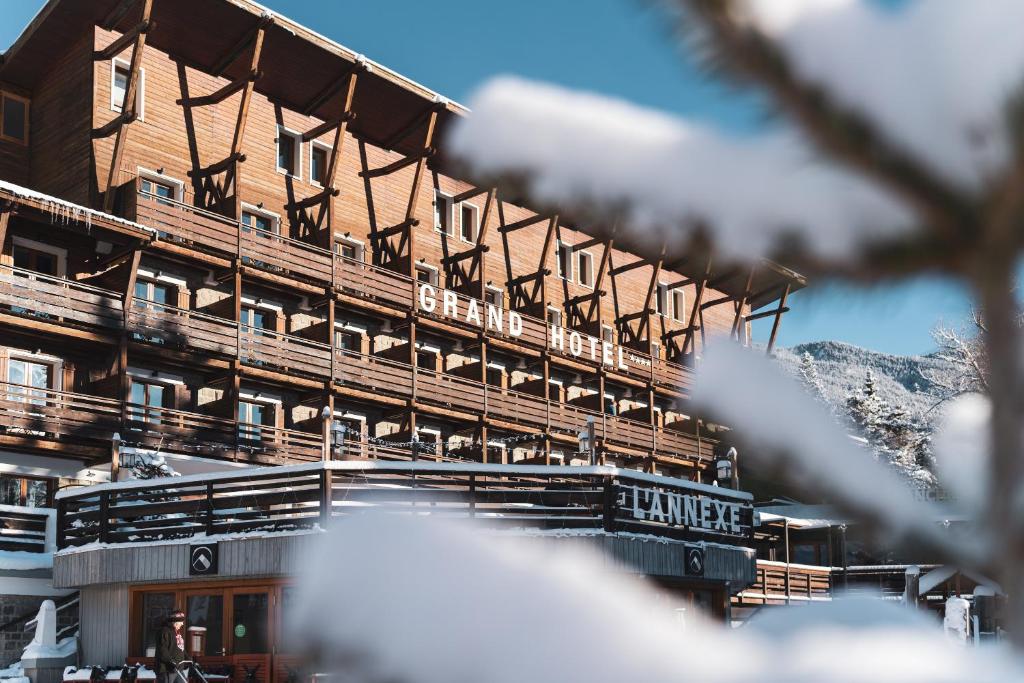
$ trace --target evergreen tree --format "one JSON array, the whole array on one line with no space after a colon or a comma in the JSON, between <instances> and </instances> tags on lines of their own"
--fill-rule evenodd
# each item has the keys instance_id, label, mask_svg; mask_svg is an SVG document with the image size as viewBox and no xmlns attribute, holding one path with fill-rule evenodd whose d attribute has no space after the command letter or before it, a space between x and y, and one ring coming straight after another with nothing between
<instances>
[{"instance_id":1,"label":"evergreen tree","mask_svg":"<svg viewBox=\"0 0 1024 683\"><path fill-rule=\"evenodd\" d=\"M810 353L805 351L801 358L799 369L799 374L801 382L817 401L828 404L826 397L823 383L818 372L813 357Z\"/></svg>"}]
</instances>

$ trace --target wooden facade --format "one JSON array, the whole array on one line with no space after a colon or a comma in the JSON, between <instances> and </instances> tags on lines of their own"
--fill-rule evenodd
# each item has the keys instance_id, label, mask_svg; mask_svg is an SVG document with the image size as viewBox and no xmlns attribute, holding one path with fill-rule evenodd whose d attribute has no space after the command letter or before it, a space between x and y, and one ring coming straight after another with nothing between
<instances>
[{"instance_id":1,"label":"wooden facade","mask_svg":"<svg viewBox=\"0 0 1024 683\"><path fill-rule=\"evenodd\" d=\"M671 251L633 252L611 231L584 229L556 216L537 214L493 188L478 188L446 173L441 147L446 129L465 112L460 106L245 0L50 1L0 63L0 91L22 99L28 107L23 140L0 139L0 365L2 429L0 448L77 458L85 466L109 463L116 475L122 446L196 457L268 464L339 458L379 457L535 464L580 464L579 431L594 422L596 462L710 482L709 462L722 429L701 420L688 403L691 374L708 335L730 335L746 343L752 318L785 313L785 296L803 281L773 263L721 272ZM457 293L462 314L446 315L445 291ZM422 305L424 283L440 303L430 312ZM481 311L482 324L465 317L471 307ZM510 330L512 310L522 325L518 335ZM493 312L504 327L487 324Z\"/></svg>"}]
</instances>

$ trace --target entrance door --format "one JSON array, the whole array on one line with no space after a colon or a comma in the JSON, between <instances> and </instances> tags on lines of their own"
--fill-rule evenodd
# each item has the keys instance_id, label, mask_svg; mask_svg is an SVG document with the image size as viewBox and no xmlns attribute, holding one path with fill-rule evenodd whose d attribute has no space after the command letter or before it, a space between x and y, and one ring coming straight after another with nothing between
<instances>
[{"instance_id":1,"label":"entrance door","mask_svg":"<svg viewBox=\"0 0 1024 683\"><path fill-rule=\"evenodd\" d=\"M255 589L235 589L231 595L230 650L234 667L233 683L271 683L271 621L270 616L271 594L269 589L257 588Z\"/></svg>"}]
</instances>

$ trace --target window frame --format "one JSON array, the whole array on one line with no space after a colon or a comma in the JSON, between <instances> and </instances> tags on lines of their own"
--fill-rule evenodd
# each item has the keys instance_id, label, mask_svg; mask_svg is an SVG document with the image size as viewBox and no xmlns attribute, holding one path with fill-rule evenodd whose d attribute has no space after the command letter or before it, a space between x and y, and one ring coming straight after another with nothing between
<instances>
[{"instance_id":1,"label":"window frame","mask_svg":"<svg viewBox=\"0 0 1024 683\"><path fill-rule=\"evenodd\" d=\"M454 202L454 196L435 188L433 204L434 208L434 228L435 232L445 235L450 238L455 238L458 234L455 229ZM441 214L438 208L438 202L442 202L446 207L446 212L448 225L451 232L443 230L439 218Z\"/></svg>"},{"instance_id":2,"label":"window frame","mask_svg":"<svg viewBox=\"0 0 1024 683\"><path fill-rule=\"evenodd\" d=\"M417 272L417 282L421 284L428 284L433 287L437 288L439 287L440 277L439 269L433 265L423 262L415 264L415 269ZM427 282L420 281L418 275L419 271L429 272L431 275Z\"/></svg>"},{"instance_id":3,"label":"window frame","mask_svg":"<svg viewBox=\"0 0 1024 683\"><path fill-rule=\"evenodd\" d=\"M0 140L12 142L26 146L29 144L30 131L31 99L6 91L0 91ZM3 129L5 101L11 99L21 102L25 108L24 138L20 139L5 135Z\"/></svg>"},{"instance_id":4,"label":"window frame","mask_svg":"<svg viewBox=\"0 0 1024 683\"><path fill-rule=\"evenodd\" d=\"M266 218L270 218L272 225L271 235L280 236L281 232L281 216L274 212L243 202L242 205L243 223L242 228L243 232L247 231L253 233L266 231L250 226L244 225L244 214L248 213Z\"/></svg>"},{"instance_id":5,"label":"window frame","mask_svg":"<svg viewBox=\"0 0 1024 683\"><path fill-rule=\"evenodd\" d=\"M13 256L14 248L19 246L24 248L49 254L55 257L57 265L57 271L56 275L46 277L67 278L67 269L68 249L59 247L16 235L12 235L11 240L11 256L13 264Z\"/></svg>"},{"instance_id":6,"label":"window frame","mask_svg":"<svg viewBox=\"0 0 1024 683\"><path fill-rule=\"evenodd\" d=\"M279 124L276 129L277 136L274 142L275 147L274 151L275 155L275 170L279 173L294 178L298 180L302 180L303 161L303 147L302 134ZM294 145L293 150L294 156L292 169L288 169L280 166L280 139L282 135L289 137L293 140Z\"/></svg>"},{"instance_id":7,"label":"window frame","mask_svg":"<svg viewBox=\"0 0 1024 683\"><path fill-rule=\"evenodd\" d=\"M685 291L680 287L669 289L669 300L671 304L671 319L677 322L683 322L683 316L685 312ZM677 306L677 303L681 303L681 306Z\"/></svg>"},{"instance_id":8,"label":"window frame","mask_svg":"<svg viewBox=\"0 0 1024 683\"><path fill-rule=\"evenodd\" d=\"M485 297L484 304L495 305L499 310L504 310L504 289L493 285L485 285ZM497 294L498 302L497 304L491 304L486 298L487 293L492 293Z\"/></svg>"},{"instance_id":9,"label":"window frame","mask_svg":"<svg viewBox=\"0 0 1024 683\"><path fill-rule=\"evenodd\" d=\"M154 183L172 186L174 189L174 195L170 200L182 203L184 202L185 182L176 178L139 166L137 169L137 175L140 179L144 179ZM154 200L166 199L154 196Z\"/></svg>"},{"instance_id":10,"label":"window frame","mask_svg":"<svg viewBox=\"0 0 1024 683\"><path fill-rule=\"evenodd\" d=\"M595 284L596 278L594 270L594 261L593 254L589 251L576 251L576 269L577 283L586 288L593 289ZM587 273L589 282L584 282L580 274L583 270L581 264L585 257L588 263Z\"/></svg>"},{"instance_id":11,"label":"window frame","mask_svg":"<svg viewBox=\"0 0 1024 683\"><path fill-rule=\"evenodd\" d=\"M461 241L468 244L475 244L479 237L481 228L480 221L480 209L477 205L467 202L459 202L459 225L458 236ZM473 217L474 223L471 239L467 239L464 234L463 215L463 209L469 209Z\"/></svg>"},{"instance_id":12,"label":"window frame","mask_svg":"<svg viewBox=\"0 0 1024 683\"><path fill-rule=\"evenodd\" d=\"M25 474L15 471L0 472L0 479L16 480L20 481L19 503L15 504L19 507L25 507L29 509L41 509L39 508L31 508L27 505L28 481L36 481L44 483L47 489L46 498L46 503L43 507L48 508L53 506L54 496L58 487L58 482L57 478Z\"/></svg>"},{"instance_id":13,"label":"window frame","mask_svg":"<svg viewBox=\"0 0 1024 683\"><path fill-rule=\"evenodd\" d=\"M601 340L610 344L614 344L615 336L615 331L613 326L605 324L601 324Z\"/></svg>"},{"instance_id":14,"label":"window frame","mask_svg":"<svg viewBox=\"0 0 1024 683\"><path fill-rule=\"evenodd\" d=\"M308 163L309 183L314 186L320 188L326 187L322 182L318 181L314 178L313 165L314 153L316 149L325 152L324 165L324 174L326 175L330 161L330 155L333 147L319 140L312 140L310 143L310 150Z\"/></svg>"},{"instance_id":15,"label":"window frame","mask_svg":"<svg viewBox=\"0 0 1024 683\"><path fill-rule=\"evenodd\" d=\"M555 325L560 328L564 325L562 325L563 319L562 310L553 306L548 306L546 310L546 323L549 325ZM551 314L555 314L557 320L552 322L551 318Z\"/></svg>"},{"instance_id":16,"label":"window frame","mask_svg":"<svg viewBox=\"0 0 1024 683\"><path fill-rule=\"evenodd\" d=\"M357 239L348 235L335 235L334 240L334 244L337 248L338 242L357 248L358 258L351 259L360 262L365 263L365 242ZM335 247L334 254L343 258L348 258L339 253Z\"/></svg>"},{"instance_id":17,"label":"window frame","mask_svg":"<svg viewBox=\"0 0 1024 683\"><path fill-rule=\"evenodd\" d=\"M58 357L45 354L39 354L19 349L9 348L8 350L4 381L9 384L14 384L11 380L11 360L50 366L51 370L51 385L46 388L50 391L63 391L63 359Z\"/></svg>"},{"instance_id":18,"label":"window frame","mask_svg":"<svg viewBox=\"0 0 1024 683\"><path fill-rule=\"evenodd\" d=\"M123 101L118 103L115 99L115 87L117 70L118 66L123 66L129 73L129 80L131 67L130 62L119 57L115 57L111 59L110 84L110 110L120 114L123 112ZM141 121L145 121L145 68L140 65L138 83L136 93L136 99L137 119Z\"/></svg>"},{"instance_id":19,"label":"window frame","mask_svg":"<svg viewBox=\"0 0 1024 683\"><path fill-rule=\"evenodd\" d=\"M556 273L558 278L570 282L574 282L574 269L575 265L573 256L575 251L573 245L558 240L556 244ZM565 263L568 269L568 275L565 271L562 260L562 255L565 251L569 252L565 259Z\"/></svg>"},{"instance_id":20,"label":"window frame","mask_svg":"<svg viewBox=\"0 0 1024 683\"><path fill-rule=\"evenodd\" d=\"M655 310L656 314L662 317L669 317L668 305L669 306L668 284L664 282L658 281L655 293Z\"/></svg>"}]
</instances>

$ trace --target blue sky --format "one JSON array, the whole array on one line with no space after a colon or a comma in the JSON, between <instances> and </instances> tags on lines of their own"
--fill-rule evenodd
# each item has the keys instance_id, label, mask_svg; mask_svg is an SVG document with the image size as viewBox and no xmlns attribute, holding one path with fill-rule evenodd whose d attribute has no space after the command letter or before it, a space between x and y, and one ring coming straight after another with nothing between
<instances>
[{"instance_id":1,"label":"blue sky","mask_svg":"<svg viewBox=\"0 0 1024 683\"><path fill-rule=\"evenodd\" d=\"M650 0L520 0L513 4L460 0L427 3L420 0L264 0L265 5L454 99L465 102L475 87L495 74L511 73L604 93L712 123L741 135L753 134L767 119L757 97L710 80L684 55L674 38L674 29ZM969 303L962 289L950 282L928 279L870 290L821 282L791 298L791 311L783 319L779 341L786 346L823 339L835 339L886 352L902 354L925 353L933 348L929 330L940 320L956 325L969 314ZM0 0L0 47L9 45L42 5L44 0ZM769 325L766 320L755 327L755 338L766 339Z\"/></svg>"}]
</instances>

